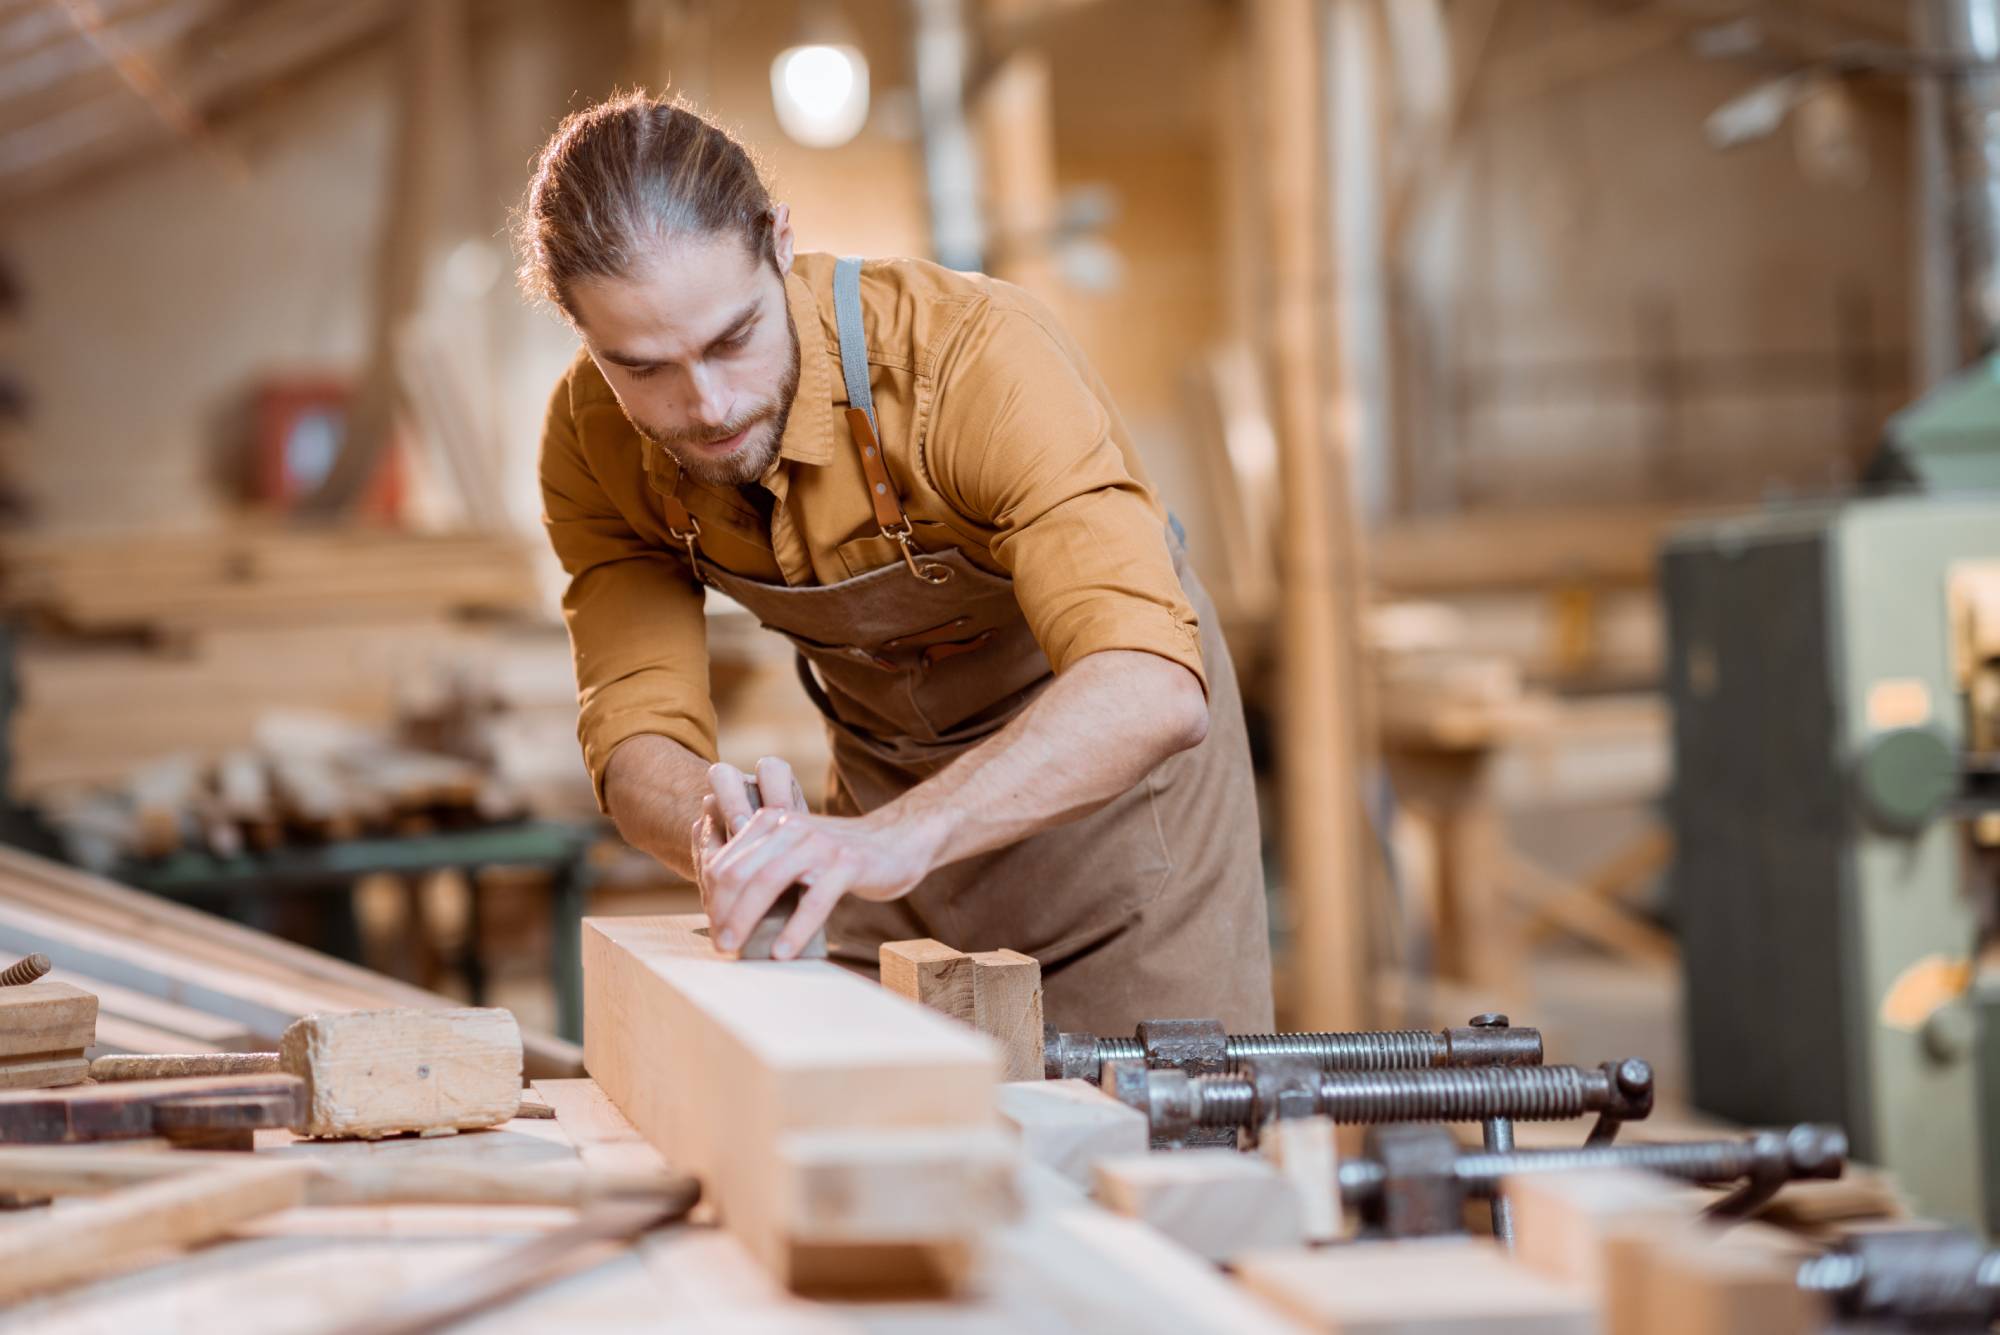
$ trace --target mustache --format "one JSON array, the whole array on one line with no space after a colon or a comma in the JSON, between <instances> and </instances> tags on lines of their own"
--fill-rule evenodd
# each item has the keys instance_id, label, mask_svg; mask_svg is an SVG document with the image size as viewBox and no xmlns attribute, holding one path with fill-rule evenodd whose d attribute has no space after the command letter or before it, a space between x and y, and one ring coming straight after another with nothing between
<instances>
[{"instance_id":1,"label":"mustache","mask_svg":"<svg viewBox=\"0 0 2000 1335\"><path fill-rule=\"evenodd\" d=\"M752 426L773 416L776 407L767 403L741 414L714 428L685 428L672 431L652 430L651 434L655 442L663 446L715 444L735 436Z\"/></svg>"}]
</instances>

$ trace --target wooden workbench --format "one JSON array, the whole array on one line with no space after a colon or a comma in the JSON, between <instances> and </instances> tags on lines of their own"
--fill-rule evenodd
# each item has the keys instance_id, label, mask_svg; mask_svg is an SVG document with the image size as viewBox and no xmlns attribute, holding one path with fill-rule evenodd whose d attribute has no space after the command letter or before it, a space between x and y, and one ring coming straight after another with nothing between
<instances>
[{"instance_id":1,"label":"wooden workbench","mask_svg":"<svg viewBox=\"0 0 2000 1335\"><path fill-rule=\"evenodd\" d=\"M761 1332L952 1331L1112 1331L1160 1329L1161 1303L1174 1304L1182 1329L1223 1331L1294 1328L1257 1301L1201 1266L1179 1266L1177 1255L1133 1256L1167 1244L1138 1236L1135 1226L1066 1198L1056 1184L1042 1183L1027 1220L998 1237L972 1297L954 1302L813 1303L787 1294L735 1238L701 1220L657 1232L480 1318L452 1327L453 1335L579 1330L695 1332L744 1328ZM308 1335L369 1312L395 1296L478 1265L523 1240L573 1221L574 1212L552 1208L394 1206L298 1209L273 1217L231 1241L154 1262L0 1313L0 1332L32 1331L39 1335L182 1335ZM555 1120L517 1119L493 1130L443 1138L324 1144L295 1141L285 1132L258 1132L260 1157L303 1154L532 1164L581 1158L607 1168L658 1165L658 1158L590 1079L536 1083L558 1114ZM1115 1273L1093 1263L1094 1230L1110 1255L1158 1265L1164 1288L1185 1284L1182 1293L1120 1294ZM38 1210L0 1218L0 1227L34 1227Z\"/></svg>"}]
</instances>

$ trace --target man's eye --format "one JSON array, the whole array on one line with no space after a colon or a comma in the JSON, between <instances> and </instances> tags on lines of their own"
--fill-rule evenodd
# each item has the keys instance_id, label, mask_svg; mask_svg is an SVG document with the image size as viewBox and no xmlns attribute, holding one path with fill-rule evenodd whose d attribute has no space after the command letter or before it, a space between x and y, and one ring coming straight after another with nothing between
<instances>
[{"instance_id":1,"label":"man's eye","mask_svg":"<svg viewBox=\"0 0 2000 1335\"><path fill-rule=\"evenodd\" d=\"M740 351L746 346L749 340L749 335L747 331L715 344L714 350L721 353L730 354Z\"/></svg>"},{"instance_id":2,"label":"man's eye","mask_svg":"<svg viewBox=\"0 0 2000 1335\"><path fill-rule=\"evenodd\" d=\"M640 368L628 368L628 373L633 380L644 380L654 375L658 368L654 365Z\"/></svg>"}]
</instances>

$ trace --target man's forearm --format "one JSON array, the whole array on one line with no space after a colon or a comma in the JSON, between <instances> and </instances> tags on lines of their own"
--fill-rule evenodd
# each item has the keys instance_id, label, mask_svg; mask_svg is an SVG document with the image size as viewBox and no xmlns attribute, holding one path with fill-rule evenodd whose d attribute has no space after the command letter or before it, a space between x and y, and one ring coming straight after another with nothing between
<instances>
[{"instance_id":1,"label":"man's forearm","mask_svg":"<svg viewBox=\"0 0 2000 1335\"><path fill-rule=\"evenodd\" d=\"M1165 758L1199 743L1206 734L1208 715L1201 683L1187 668L1159 656L1139 651L1104 651L1079 660L1057 678L1019 717L935 776L864 818L879 828L913 831L936 844L929 861L936 867L1009 845L1041 830L1078 818L1122 796Z\"/></svg>"},{"instance_id":2,"label":"man's forearm","mask_svg":"<svg viewBox=\"0 0 2000 1335\"><path fill-rule=\"evenodd\" d=\"M695 878L690 831L701 813L703 798L710 793L709 762L676 741L661 735L643 734L629 738L614 748L605 773L606 802L613 820L626 842L656 858L678 874Z\"/></svg>"}]
</instances>

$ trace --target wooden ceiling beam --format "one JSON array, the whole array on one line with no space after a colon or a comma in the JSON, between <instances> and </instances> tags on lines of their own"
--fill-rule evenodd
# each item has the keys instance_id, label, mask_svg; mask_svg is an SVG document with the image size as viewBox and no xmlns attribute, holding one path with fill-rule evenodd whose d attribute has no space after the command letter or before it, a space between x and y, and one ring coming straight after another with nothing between
<instances>
[{"instance_id":1,"label":"wooden ceiling beam","mask_svg":"<svg viewBox=\"0 0 2000 1335\"><path fill-rule=\"evenodd\" d=\"M226 53L213 41L202 42L174 72L178 89L193 107L212 112L260 87L332 57L353 45L379 37L396 6L392 0L346 0L332 7L317 0L266 3L246 5L249 17L230 26ZM0 194L14 201L55 188L87 172L105 169L161 142L166 133L130 93L120 89L102 99L112 105L126 104L129 112L96 109L99 98L87 97L41 120L0 136ZM96 134L84 132L95 119Z\"/></svg>"}]
</instances>

